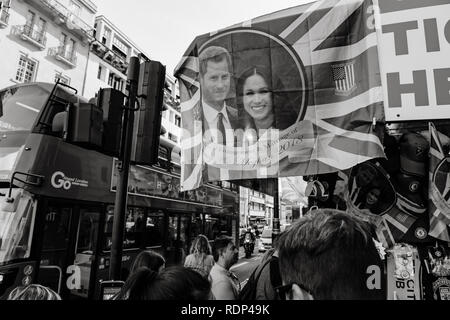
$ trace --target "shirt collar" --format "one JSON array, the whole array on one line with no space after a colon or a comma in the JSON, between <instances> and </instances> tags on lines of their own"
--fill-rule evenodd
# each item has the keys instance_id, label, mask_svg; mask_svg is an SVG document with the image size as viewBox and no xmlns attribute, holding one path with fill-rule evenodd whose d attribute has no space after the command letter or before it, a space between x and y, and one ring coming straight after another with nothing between
<instances>
[{"instance_id":1,"label":"shirt collar","mask_svg":"<svg viewBox=\"0 0 450 320\"><path fill-rule=\"evenodd\" d=\"M207 122L211 124L216 123L219 112L214 108L203 100L202 99L202 104L204 112L204 116ZM224 102L222 109L219 111L224 115L224 119L229 123L229 119L228 116L226 103Z\"/></svg>"},{"instance_id":2,"label":"shirt collar","mask_svg":"<svg viewBox=\"0 0 450 320\"><path fill-rule=\"evenodd\" d=\"M217 272L218 271L225 274L229 277L233 277L234 275L231 271L226 269L222 266L216 262L214 266L217 268Z\"/></svg>"}]
</instances>

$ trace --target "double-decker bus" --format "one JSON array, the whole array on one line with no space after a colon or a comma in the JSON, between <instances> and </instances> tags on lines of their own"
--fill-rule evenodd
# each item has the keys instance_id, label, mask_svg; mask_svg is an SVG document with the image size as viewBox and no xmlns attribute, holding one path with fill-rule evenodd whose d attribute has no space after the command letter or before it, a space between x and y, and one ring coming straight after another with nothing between
<instances>
[{"instance_id":1,"label":"double-decker bus","mask_svg":"<svg viewBox=\"0 0 450 320\"><path fill-rule=\"evenodd\" d=\"M117 160L97 149L70 143L55 123L55 119L70 106L74 108L78 103L89 103L85 99L77 95L74 89L60 84L32 83L17 85L0 91L0 294L4 299L14 287L31 283L39 283L50 287L61 294L64 299L99 299L99 281L108 280L115 197L118 173ZM167 159L161 159L160 164L150 167L130 166L129 192L123 243L122 278L126 278L135 256L142 250L150 249L163 253L168 265L181 264L194 237L199 234L205 234L211 241L220 235L228 235L238 240L239 212L238 187L230 183L210 184L191 192L180 192L180 164Z\"/></svg>"}]
</instances>

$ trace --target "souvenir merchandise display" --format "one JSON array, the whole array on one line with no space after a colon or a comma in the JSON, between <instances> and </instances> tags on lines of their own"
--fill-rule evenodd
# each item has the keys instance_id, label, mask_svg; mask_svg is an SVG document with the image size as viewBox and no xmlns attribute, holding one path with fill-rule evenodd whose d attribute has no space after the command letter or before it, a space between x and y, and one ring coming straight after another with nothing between
<instances>
[{"instance_id":1,"label":"souvenir merchandise display","mask_svg":"<svg viewBox=\"0 0 450 320\"><path fill-rule=\"evenodd\" d=\"M428 123L428 130L417 131L401 129L396 135L386 131L383 144L385 149L386 158L371 160L339 173L335 190L329 190L330 198L335 199L332 206L338 209L344 201L347 212L373 224L376 229L376 234L386 253L386 263L388 300L450 300L450 154L450 138L435 128L434 123ZM336 191L344 188L344 193ZM315 180L321 180L319 175Z\"/></svg>"},{"instance_id":2,"label":"souvenir merchandise display","mask_svg":"<svg viewBox=\"0 0 450 320\"><path fill-rule=\"evenodd\" d=\"M422 259L424 267L423 278L424 290L425 296L429 296L433 300L450 300L450 251L448 246L440 245L435 246L429 246L423 249Z\"/></svg>"}]
</instances>

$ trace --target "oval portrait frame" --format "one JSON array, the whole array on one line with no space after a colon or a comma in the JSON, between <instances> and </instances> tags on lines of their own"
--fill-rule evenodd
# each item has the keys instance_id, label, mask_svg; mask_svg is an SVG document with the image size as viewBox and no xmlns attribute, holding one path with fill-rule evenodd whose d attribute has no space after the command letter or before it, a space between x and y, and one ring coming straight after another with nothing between
<instances>
[{"instance_id":1,"label":"oval portrait frame","mask_svg":"<svg viewBox=\"0 0 450 320\"><path fill-rule=\"evenodd\" d=\"M357 165L351 168L349 175L349 180L346 188L349 193L353 183L353 178L357 177L356 176L356 172L358 171L358 167L362 166L366 166L370 167L375 170L384 177L388 185L393 192L393 198L391 203L382 211L378 213L371 213L378 216L382 216L389 212L395 205L397 201L397 195L395 191L395 188L390 179L390 176L385 169L381 166L380 162L376 161L377 162L365 162Z\"/></svg>"},{"instance_id":2,"label":"oval portrait frame","mask_svg":"<svg viewBox=\"0 0 450 320\"><path fill-rule=\"evenodd\" d=\"M301 88L307 88L307 77L306 70L302 61L298 54L295 51L290 44L285 41L285 40L278 36L256 28L251 28L239 27L237 28L229 29L219 32L215 34L211 34L210 38L202 44L199 48L198 52L201 53L205 49L213 42L218 40L218 39L232 35L236 35L240 33L252 34L256 34L267 38L275 42L281 46L284 50L291 58L293 63L296 67L301 84ZM306 113L308 105L308 95L305 89L305 94L303 94L300 105L298 109L298 116L296 120L293 124L297 123L304 120Z\"/></svg>"}]
</instances>

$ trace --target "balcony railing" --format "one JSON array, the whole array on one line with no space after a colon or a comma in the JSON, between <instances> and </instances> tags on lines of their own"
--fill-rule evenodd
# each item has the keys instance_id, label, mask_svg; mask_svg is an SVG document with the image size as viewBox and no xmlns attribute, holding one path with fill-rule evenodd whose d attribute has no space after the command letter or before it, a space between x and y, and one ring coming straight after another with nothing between
<instances>
[{"instance_id":1,"label":"balcony railing","mask_svg":"<svg viewBox=\"0 0 450 320\"><path fill-rule=\"evenodd\" d=\"M165 92L164 97L164 103L175 109L176 111L180 112L180 103L173 98L170 94Z\"/></svg>"},{"instance_id":2,"label":"balcony railing","mask_svg":"<svg viewBox=\"0 0 450 320\"><path fill-rule=\"evenodd\" d=\"M49 51L49 55L53 56L58 60L72 67L75 67L77 63L77 58L74 50L68 50L68 48L64 46L60 46L60 47L51 48Z\"/></svg>"},{"instance_id":3,"label":"balcony railing","mask_svg":"<svg viewBox=\"0 0 450 320\"><path fill-rule=\"evenodd\" d=\"M88 38L92 37L93 33L93 27L86 23L79 17L74 14L57 0L23 0L29 2L34 4L32 5L39 5L56 18L60 18L56 21L67 24L67 28L74 32L83 38Z\"/></svg>"},{"instance_id":4,"label":"balcony railing","mask_svg":"<svg viewBox=\"0 0 450 320\"><path fill-rule=\"evenodd\" d=\"M128 68L129 64L127 63L125 59L109 48L100 42L99 41L95 41L92 45L91 50L97 55L112 66L126 75L127 73Z\"/></svg>"},{"instance_id":5,"label":"balcony railing","mask_svg":"<svg viewBox=\"0 0 450 320\"><path fill-rule=\"evenodd\" d=\"M9 19L9 14L6 10L2 9L0 11L0 27L6 27L8 25Z\"/></svg>"},{"instance_id":6,"label":"balcony railing","mask_svg":"<svg viewBox=\"0 0 450 320\"><path fill-rule=\"evenodd\" d=\"M24 40L29 42L38 47L41 49L45 49L47 38L46 40L45 34L46 33L35 30L32 25L24 25L22 26L17 26L16 29L17 34Z\"/></svg>"}]
</instances>

